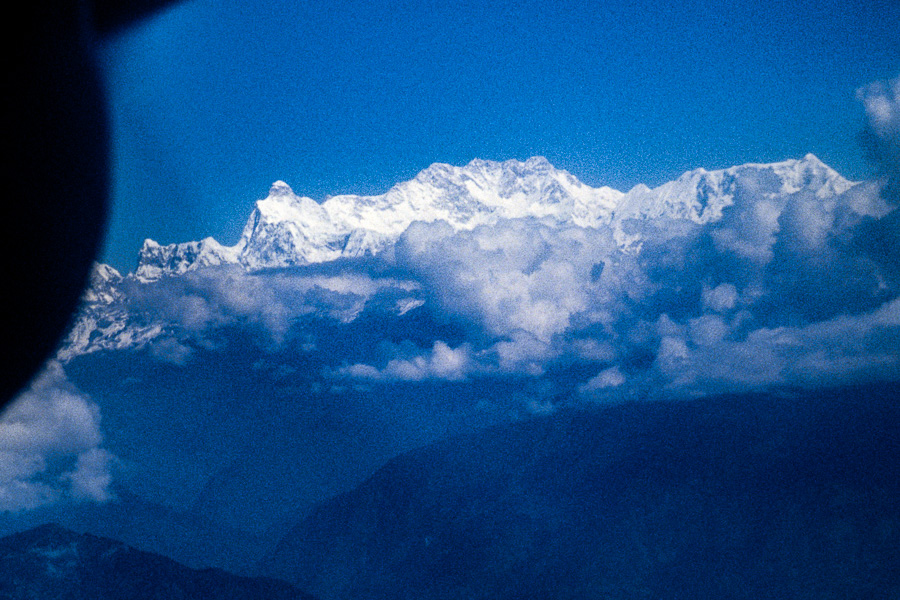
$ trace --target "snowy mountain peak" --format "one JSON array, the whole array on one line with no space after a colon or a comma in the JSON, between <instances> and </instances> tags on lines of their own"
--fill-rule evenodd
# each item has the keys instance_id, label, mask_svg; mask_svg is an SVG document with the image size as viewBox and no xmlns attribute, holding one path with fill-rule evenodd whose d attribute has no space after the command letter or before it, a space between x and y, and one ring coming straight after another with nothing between
<instances>
[{"instance_id":1,"label":"snowy mountain peak","mask_svg":"<svg viewBox=\"0 0 900 600\"><path fill-rule=\"evenodd\" d=\"M803 158L768 164L747 164L715 171L696 169L654 189L639 184L626 194L607 187L593 188L541 157L500 162L476 159L461 167L435 162L411 180L397 184L381 196L338 195L320 204L307 197L297 195L285 181L274 181L266 198L257 201L237 245L226 248L211 238L196 242L162 246L148 239L142 249L136 277L145 282L169 274L179 274L206 265L236 263L251 271L325 262L345 257L377 254L394 243L414 221L442 221L458 231L496 223L500 219L533 217L590 228L612 226L617 232L626 220L666 218L705 223L721 219L725 208L733 204L737 186L752 185L772 195L792 194L804 190L824 199L843 193L853 185L810 153ZM633 242L617 235L625 246Z\"/></svg>"},{"instance_id":2,"label":"snowy mountain peak","mask_svg":"<svg viewBox=\"0 0 900 600\"><path fill-rule=\"evenodd\" d=\"M108 265L94 262L89 277L89 285L82 300L87 303L96 303L109 304L121 296L118 287L122 280L122 275L115 269Z\"/></svg>"},{"instance_id":3,"label":"snowy mountain peak","mask_svg":"<svg viewBox=\"0 0 900 600\"><path fill-rule=\"evenodd\" d=\"M392 261L397 256L390 251L414 222L441 222L448 235L482 227L506 227L505 220L540 220L541 227L580 228L606 231L622 256L639 254L648 241L658 241L709 224L726 229L745 222L753 224L739 230L749 239L719 234L717 245L753 256L770 253L782 212L792 203L802 203L804 210L820 210L826 223L835 207L850 200L842 194L854 186L811 154L799 159L767 164L748 164L712 171L697 168L655 188L639 184L625 194L607 187L593 188L539 157L522 162L475 160L461 167L436 162L413 179L396 185L383 194L374 196L339 195L320 203L294 193L286 182L276 180L266 197L257 201L237 244L227 248L212 238L167 246L146 239L135 274L124 277L102 265L96 267L85 299L87 305L59 355L61 360L100 349L138 346L162 333L165 324L130 318L123 282L140 284L188 273L207 266L232 265L250 273L376 255ZM857 198L855 211L865 214L865 200Z\"/></svg>"},{"instance_id":4,"label":"snowy mountain peak","mask_svg":"<svg viewBox=\"0 0 900 600\"><path fill-rule=\"evenodd\" d=\"M559 171L543 156L530 157L525 162L514 159L499 162L480 159L474 159L461 169L468 171L501 171L513 173L517 175L525 175L539 173L548 173L554 171Z\"/></svg>"},{"instance_id":5,"label":"snowy mountain peak","mask_svg":"<svg viewBox=\"0 0 900 600\"><path fill-rule=\"evenodd\" d=\"M237 256L237 247L225 247L210 236L203 240L163 246L151 239L146 239L140 253L139 264L134 276L140 281L150 281L158 279L164 275L176 275L205 266L226 264L236 262Z\"/></svg>"},{"instance_id":6,"label":"snowy mountain peak","mask_svg":"<svg viewBox=\"0 0 900 600\"><path fill-rule=\"evenodd\" d=\"M92 282L112 282L116 283L122 280L122 276L118 270L109 265L101 263L94 262L91 269L90 278Z\"/></svg>"},{"instance_id":7,"label":"snowy mountain peak","mask_svg":"<svg viewBox=\"0 0 900 600\"><path fill-rule=\"evenodd\" d=\"M311 198L298 196L286 183L279 181L273 184L267 197L258 201L243 231L240 241L234 249L240 263L249 270L258 270L266 268L276 268L334 260L340 256L342 234L325 209Z\"/></svg>"},{"instance_id":8,"label":"snowy mountain peak","mask_svg":"<svg viewBox=\"0 0 900 600\"><path fill-rule=\"evenodd\" d=\"M819 197L824 197L842 193L854 185L824 163L813 154L809 153L799 160L791 160L772 164L771 168L783 180L783 192L788 193L795 193L803 189L810 189Z\"/></svg>"},{"instance_id":9,"label":"snowy mountain peak","mask_svg":"<svg viewBox=\"0 0 900 600\"><path fill-rule=\"evenodd\" d=\"M426 182L435 185L458 185L467 179L480 177L525 179L531 177L558 177L575 179L569 173L555 168L546 158L538 156L530 158L523 162L515 159L507 160L502 162L480 159L474 159L464 166L458 167L442 163L436 163L421 172L414 181Z\"/></svg>"},{"instance_id":10,"label":"snowy mountain peak","mask_svg":"<svg viewBox=\"0 0 900 600\"><path fill-rule=\"evenodd\" d=\"M302 222L327 219L327 215L320 205L310 198L296 195L290 187L282 182L276 182L270 189L269 195L265 198L256 202L254 213L248 221L247 228L257 224L260 219L272 221L285 221L290 220ZM248 233L245 227L245 235Z\"/></svg>"},{"instance_id":11,"label":"snowy mountain peak","mask_svg":"<svg viewBox=\"0 0 900 600\"><path fill-rule=\"evenodd\" d=\"M802 160L809 163L815 163L822 166L826 166L817 156L811 153L807 153Z\"/></svg>"},{"instance_id":12,"label":"snowy mountain peak","mask_svg":"<svg viewBox=\"0 0 900 600\"><path fill-rule=\"evenodd\" d=\"M629 219L657 219L662 217L688 220L700 224L717 221L722 218L724 210L735 202L735 192L742 187L751 187L769 197L785 197L802 191L813 194L819 198L831 198L843 193L856 184L845 179L811 153L802 158L773 163L751 163L713 171L700 168L685 173L677 179L652 189L642 184L636 186L625 195L615 208L614 221L619 222Z\"/></svg>"},{"instance_id":13,"label":"snowy mountain peak","mask_svg":"<svg viewBox=\"0 0 900 600\"><path fill-rule=\"evenodd\" d=\"M292 189L285 181L279 180L273 183L270 188L268 195L270 197L291 196L295 195Z\"/></svg>"},{"instance_id":14,"label":"snowy mountain peak","mask_svg":"<svg viewBox=\"0 0 900 600\"><path fill-rule=\"evenodd\" d=\"M551 164L545 157L541 156L535 156L530 158L525 161L525 166L533 169L536 168L554 168Z\"/></svg>"}]
</instances>

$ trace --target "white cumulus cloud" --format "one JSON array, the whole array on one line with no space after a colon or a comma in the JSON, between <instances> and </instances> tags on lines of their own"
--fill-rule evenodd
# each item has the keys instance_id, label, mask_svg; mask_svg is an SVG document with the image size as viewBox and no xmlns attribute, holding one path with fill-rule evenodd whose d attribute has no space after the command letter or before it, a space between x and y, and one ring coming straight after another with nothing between
<instances>
[{"instance_id":1,"label":"white cumulus cloud","mask_svg":"<svg viewBox=\"0 0 900 600\"><path fill-rule=\"evenodd\" d=\"M880 81L871 83L857 91L857 96L863 103L872 128L879 137L897 139L900 135L900 75L889 81Z\"/></svg>"},{"instance_id":2,"label":"white cumulus cloud","mask_svg":"<svg viewBox=\"0 0 900 600\"><path fill-rule=\"evenodd\" d=\"M391 358L381 370L371 365L358 363L339 369L337 375L351 378L384 381L410 381L437 380L460 381L466 378L470 370L474 366L469 345L452 348L442 341L437 340L430 351L413 356Z\"/></svg>"},{"instance_id":3,"label":"white cumulus cloud","mask_svg":"<svg viewBox=\"0 0 900 600\"><path fill-rule=\"evenodd\" d=\"M320 375L370 382L459 381L495 377L557 378L575 395L639 397L655 390L691 394L751 387L834 384L868 377L899 379L897 353L885 349L900 347L900 331L887 319L900 293L900 213L885 196L886 184L876 181L853 184L812 156L770 165L751 164L715 172L699 169L655 190L640 186L623 196L608 220L582 225L552 217L504 218L468 229L441 222L413 222L394 245L378 257L247 275L238 267L207 267L181 276L133 286L129 307L137 321L162 322L174 336L155 341L150 354L161 360L183 365L207 341L213 348L216 328L243 327L262 334L241 337L289 356L293 350ZM897 131L898 80L866 87L859 92L877 140L891 140Z\"/></svg>"},{"instance_id":4,"label":"white cumulus cloud","mask_svg":"<svg viewBox=\"0 0 900 600\"><path fill-rule=\"evenodd\" d=\"M52 361L37 379L0 417L0 510L11 511L30 509L65 499L104 501L110 498L111 471L113 456L102 447L99 408L69 383L60 364Z\"/></svg>"},{"instance_id":5,"label":"white cumulus cloud","mask_svg":"<svg viewBox=\"0 0 900 600\"><path fill-rule=\"evenodd\" d=\"M879 168L886 180L882 194L885 199L895 205L900 205L900 75L888 81L876 81L857 90L857 97L863 104L868 120L868 126L863 137L863 141L870 157Z\"/></svg>"}]
</instances>

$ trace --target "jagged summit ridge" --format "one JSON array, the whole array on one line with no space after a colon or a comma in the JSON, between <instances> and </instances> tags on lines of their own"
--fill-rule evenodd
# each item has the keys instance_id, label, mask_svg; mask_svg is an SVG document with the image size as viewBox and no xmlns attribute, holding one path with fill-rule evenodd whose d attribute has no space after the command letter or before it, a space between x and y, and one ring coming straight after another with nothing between
<instances>
[{"instance_id":1,"label":"jagged summit ridge","mask_svg":"<svg viewBox=\"0 0 900 600\"><path fill-rule=\"evenodd\" d=\"M652 189L641 183L625 194L615 210L616 219L621 220L632 218L653 219L663 217L689 220L701 224L721 220L723 210L734 203L734 194L739 181L747 181L753 178L769 197L790 195L805 189L822 198L839 195L854 185L822 162L812 154L807 154L804 158L766 164L751 163L713 171L700 168L685 173L677 179Z\"/></svg>"},{"instance_id":2,"label":"jagged summit ridge","mask_svg":"<svg viewBox=\"0 0 900 600\"><path fill-rule=\"evenodd\" d=\"M545 158L532 158L525 162L513 161L498 162L475 160L462 168L438 163L423 171L413 180L396 185L383 195L371 196L342 195L331 197L320 205L309 198L298 196L283 182L276 182L265 199L258 201L241 238L239 262L249 270L324 262L338 258L377 253L394 241L415 221L445 221L457 230L495 222L498 218L551 217L589 227L608 217L622 194L609 188L594 189L583 184L567 172L555 169Z\"/></svg>"},{"instance_id":3,"label":"jagged summit ridge","mask_svg":"<svg viewBox=\"0 0 900 600\"><path fill-rule=\"evenodd\" d=\"M238 243L228 248L213 239L162 246L149 239L142 248L136 277L144 282L210 265L237 264L250 271L327 262L340 258L377 254L393 244L414 221L444 221L457 231L494 223L499 219L534 217L584 227L617 226L627 219L676 218L702 223L719 220L725 207L733 204L736 180L753 176L773 195L790 194L806 189L823 198L843 193L853 185L810 153L803 158L768 164L748 164L715 171L697 169L654 189L639 184L626 194L608 187L591 188L564 170L556 169L544 157L499 162L477 159L461 167L436 162L411 180L397 184L381 196L337 195L320 204L307 197L297 195L284 180L273 183L266 198L257 201Z\"/></svg>"},{"instance_id":4,"label":"jagged summit ridge","mask_svg":"<svg viewBox=\"0 0 900 600\"><path fill-rule=\"evenodd\" d=\"M683 225L714 225L731 215L742 220L741 210L778 215L791 198L800 193L810 201L832 206L854 185L810 154L802 158L767 164L748 164L712 171L698 168L653 189L639 184L625 194L607 187L591 188L539 156L523 162L475 160L461 167L437 163L379 196L334 195L321 204L297 194L283 180L273 183L267 196L257 201L237 244L226 247L212 238L165 246L148 239L141 248L139 268L124 277L106 265L96 265L83 307L57 356L62 361L93 351L139 347L167 332L168 322L136 317L128 295L141 285L214 266L228 266L249 273L381 254L390 262L390 251L413 222L444 222L448 231L463 231L509 219L533 218L550 227L606 229L620 252L635 255L641 252L648 235L659 237L683 230Z\"/></svg>"},{"instance_id":5,"label":"jagged summit ridge","mask_svg":"<svg viewBox=\"0 0 900 600\"><path fill-rule=\"evenodd\" d=\"M139 255L139 263L135 273L138 279L144 281L154 280L164 275L177 275L203 266L237 263L239 255L239 247L225 247L210 236L202 240L163 246L150 239L145 240Z\"/></svg>"}]
</instances>

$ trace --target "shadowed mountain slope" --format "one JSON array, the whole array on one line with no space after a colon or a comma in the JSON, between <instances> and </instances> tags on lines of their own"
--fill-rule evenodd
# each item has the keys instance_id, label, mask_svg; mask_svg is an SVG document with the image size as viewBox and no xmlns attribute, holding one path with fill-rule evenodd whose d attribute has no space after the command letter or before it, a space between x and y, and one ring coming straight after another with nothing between
<instances>
[{"instance_id":1,"label":"shadowed mountain slope","mask_svg":"<svg viewBox=\"0 0 900 600\"><path fill-rule=\"evenodd\" d=\"M260 564L263 572L286 579L324 598L748 598L841 598L898 597L900 584L900 411L894 389L870 388L820 392L807 397L735 396L698 401L637 403L558 413L431 445L395 459L353 491L321 505L282 540L276 551Z\"/></svg>"},{"instance_id":2,"label":"shadowed mountain slope","mask_svg":"<svg viewBox=\"0 0 900 600\"><path fill-rule=\"evenodd\" d=\"M0 539L0 597L12 600L63 598L67 600L141 600L211 599L222 600L312 600L311 596L302 593L284 582L266 579L238 577L216 569L193 570L159 555L139 551L118 542L86 534L80 535L54 525L45 525L34 529Z\"/></svg>"}]
</instances>

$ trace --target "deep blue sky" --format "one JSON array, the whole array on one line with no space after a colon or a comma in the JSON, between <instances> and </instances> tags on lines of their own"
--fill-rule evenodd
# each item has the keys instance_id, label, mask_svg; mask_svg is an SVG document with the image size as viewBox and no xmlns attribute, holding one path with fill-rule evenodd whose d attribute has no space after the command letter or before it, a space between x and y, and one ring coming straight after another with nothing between
<instances>
[{"instance_id":1,"label":"deep blue sky","mask_svg":"<svg viewBox=\"0 0 900 600\"><path fill-rule=\"evenodd\" d=\"M667 7L655 2L388 2L372 0L335 3L259 0L236 3L194 0L180 4L110 42L101 57L107 76L114 123L114 204L104 261L130 271L145 236L168 244L212 235L225 244L235 243L256 198L264 197L272 181L283 178L299 193L320 200L339 193L378 194L436 162L463 164L474 158L501 160L542 155L590 185L609 185L625 191L641 181L653 187L697 166L712 169L748 162L770 162L814 153L848 177L859 180L871 174L857 141L865 116L854 92L866 83L900 74L900 2L885 0L826 2L804 0L762 7L759 2L679 2Z\"/></svg>"}]
</instances>

